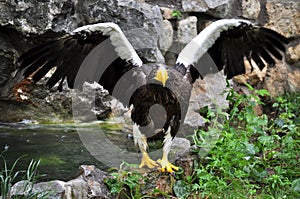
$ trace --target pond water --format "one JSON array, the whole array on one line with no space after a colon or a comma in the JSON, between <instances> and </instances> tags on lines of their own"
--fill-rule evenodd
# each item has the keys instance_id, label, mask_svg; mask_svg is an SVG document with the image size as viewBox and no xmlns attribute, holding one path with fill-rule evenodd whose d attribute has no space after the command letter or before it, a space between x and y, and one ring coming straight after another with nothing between
<instances>
[{"instance_id":1,"label":"pond water","mask_svg":"<svg viewBox=\"0 0 300 199\"><path fill-rule=\"evenodd\" d=\"M0 126L0 153L6 149L6 150L3 154L10 168L17 158L26 155L25 157L21 158L17 165L16 170L26 169L31 160L41 160L38 170L40 180L47 180L58 179L67 181L75 177L78 173L78 169L80 165L94 165L101 169L105 170L109 168L90 154L90 153L83 144L75 127L71 125L62 127L62 126L37 125L15 124L2 124ZM3 160L0 160L0 172L3 168ZM88 128L83 131L93 131L93 128Z\"/></svg>"},{"instance_id":2,"label":"pond water","mask_svg":"<svg viewBox=\"0 0 300 199\"><path fill-rule=\"evenodd\" d=\"M94 165L100 169L106 171L117 168L124 162L138 164L140 163L141 154L136 146L134 146L132 136L129 137L131 130L125 127L123 123L97 121L96 123L74 124L49 124L15 123L0 123L0 153L2 152L9 169L16 160L22 156L17 165L14 171L26 170L31 160L40 161L38 171L39 181L47 181L57 179L65 181L76 178L79 173L79 169L80 165ZM158 159L162 154L161 148L162 142L148 142L150 149L149 154L151 158ZM0 172L4 167L4 161L0 158Z\"/></svg>"}]
</instances>

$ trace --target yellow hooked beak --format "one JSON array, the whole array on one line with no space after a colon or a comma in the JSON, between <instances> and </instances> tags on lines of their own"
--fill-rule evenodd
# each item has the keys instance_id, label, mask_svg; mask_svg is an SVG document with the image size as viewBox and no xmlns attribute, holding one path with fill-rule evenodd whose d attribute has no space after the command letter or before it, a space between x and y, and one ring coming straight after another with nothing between
<instances>
[{"instance_id":1,"label":"yellow hooked beak","mask_svg":"<svg viewBox=\"0 0 300 199\"><path fill-rule=\"evenodd\" d=\"M154 79L162 83L162 84L164 88L166 84L166 80L167 81L169 77L168 75L168 71L165 67L161 66L160 66L155 75Z\"/></svg>"}]
</instances>

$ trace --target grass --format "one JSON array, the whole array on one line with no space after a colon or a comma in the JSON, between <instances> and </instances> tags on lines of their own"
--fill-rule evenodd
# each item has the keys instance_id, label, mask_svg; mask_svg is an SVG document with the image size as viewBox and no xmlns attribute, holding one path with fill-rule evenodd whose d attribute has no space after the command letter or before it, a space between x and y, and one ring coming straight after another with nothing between
<instances>
[{"instance_id":1,"label":"grass","mask_svg":"<svg viewBox=\"0 0 300 199\"><path fill-rule=\"evenodd\" d=\"M197 198L290 198L300 198L300 118L299 114L300 110L300 93L290 94L286 94L275 99L270 100L269 93L265 90L254 90L250 85L249 88L252 94L247 95L238 93L233 90L229 91L227 98L230 104L229 111L207 109L200 112L207 117L205 120L207 125L202 129L196 130L193 138L194 144L192 155L195 157L192 172L188 175L183 175L182 171L175 174L172 185L171 191L167 192L156 189L150 189L147 193L148 198L157 198L158 194L163 198L169 198L176 197L184 199ZM136 173L134 174L115 172L115 180L108 182L111 191L121 198L122 191L127 190L126 198L138 198L145 197L146 195L138 195L146 186L147 178ZM264 110L262 114L258 114L257 107L261 107Z\"/></svg>"},{"instance_id":2,"label":"grass","mask_svg":"<svg viewBox=\"0 0 300 199\"><path fill-rule=\"evenodd\" d=\"M24 156L22 156L15 161L10 168L9 166L8 166L4 156L5 151L3 151L0 155L2 159L3 163L3 168L0 172L0 198L3 199L24 199L47 198L47 193L38 193L33 191L33 185L37 180L37 169L40 163L40 161L36 161L32 160L31 161L28 165L27 170L21 171L15 171L16 166L18 163ZM21 174L22 176L23 181L24 179L23 187L20 188L24 190L18 190L19 193L24 192L28 193L25 195L11 195L12 186L17 180L20 176Z\"/></svg>"}]
</instances>

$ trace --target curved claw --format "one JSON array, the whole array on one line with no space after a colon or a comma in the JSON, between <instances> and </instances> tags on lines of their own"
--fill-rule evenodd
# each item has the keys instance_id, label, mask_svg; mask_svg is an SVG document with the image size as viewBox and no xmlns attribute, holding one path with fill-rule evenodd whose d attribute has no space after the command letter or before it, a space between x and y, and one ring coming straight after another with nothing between
<instances>
[{"instance_id":1,"label":"curved claw","mask_svg":"<svg viewBox=\"0 0 300 199\"><path fill-rule=\"evenodd\" d=\"M149 169L153 169L159 167L160 165L155 161L150 158L146 152L145 155L144 153L141 161L141 162L139 166L139 168L141 168L145 166L149 168Z\"/></svg>"},{"instance_id":2,"label":"curved claw","mask_svg":"<svg viewBox=\"0 0 300 199\"><path fill-rule=\"evenodd\" d=\"M159 160L156 161L159 162L161 164L161 168L159 169L161 172L165 172L172 173L179 170L179 167L176 166L172 164L167 160L164 161L159 159Z\"/></svg>"}]
</instances>

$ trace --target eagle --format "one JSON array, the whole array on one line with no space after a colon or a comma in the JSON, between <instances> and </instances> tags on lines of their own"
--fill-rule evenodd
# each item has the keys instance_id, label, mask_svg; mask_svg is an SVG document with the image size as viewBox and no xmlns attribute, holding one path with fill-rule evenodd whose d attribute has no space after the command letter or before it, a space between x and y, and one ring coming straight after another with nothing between
<instances>
[{"instance_id":1,"label":"eagle","mask_svg":"<svg viewBox=\"0 0 300 199\"><path fill-rule=\"evenodd\" d=\"M223 70L226 77L230 79L237 75L244 74L246 61L253 68L257 67L261 70L268 66L275 66L275 59L282 60L288 42L287 38L273 30L258 26L247 20L241 19L222 19L211 23L186 45L178 55L176 62L173 66L168 66L164 63L145 64L139 56L118 25L114 23L99 23L82 26L65 35L32 48L20 56L18 60L18 73L22 73L22 78L34 83L40 81L49 71L54 70L46 84L50 89L56 85L60 91L65 80L69 88L80 88L84 82L97 82L112 95L131 108L132 127L134 142L139 148L142 155L140 167L157 168L163 172L173 172L180 169L168 160L168 156L172 142L186 115L193 84L198 78L202 78L209 73L215 73ZM162 158L156 161L149 157L147 139L154 135L162 135L163 143L163 149ZM215 71L210 65L204 57L208 56L215 67ZM96 59L96 61L88 62L91 53L92 60Z\"/></svg>"}]
</instances>

